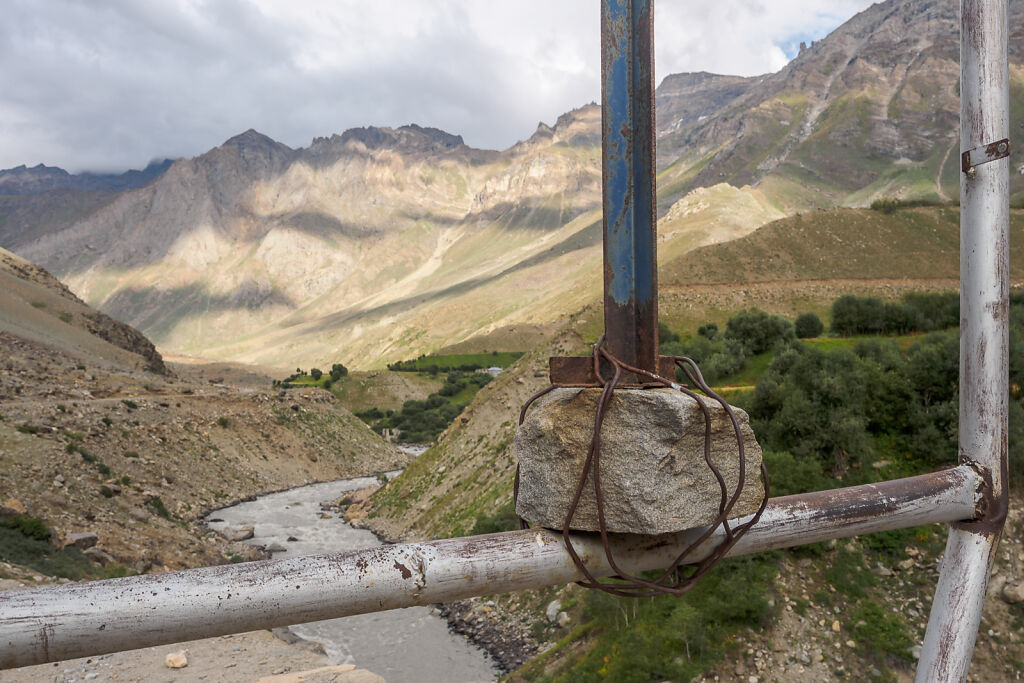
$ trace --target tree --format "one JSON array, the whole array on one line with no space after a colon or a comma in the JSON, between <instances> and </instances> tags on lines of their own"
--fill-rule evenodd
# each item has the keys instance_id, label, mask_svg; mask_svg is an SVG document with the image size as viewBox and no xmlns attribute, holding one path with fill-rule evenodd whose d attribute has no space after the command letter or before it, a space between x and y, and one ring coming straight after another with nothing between
<instances>
[{"instance_id":1,"label":"tree","mask_svg":"<svg viewBox=\"0 0 1024 683\"><path fill-rule=\"evenodd\" d=\"M310 371L310 375L313 377L314 381L319 381L323 374L321 370L317 368L312 368Z\"/></svg>"},{"instance_id":2,"label":"tree","mask_svg":"<svg viewBox=\"0 0 1024 683\"><path fill-rule=\"evenodd\" d=\"M793 323L779 315L771 315L758 309L744 310L728 320L724 335L726 339L734 339L741 343L747 354L752 356L762 353L771 349L781 342L795 339L795 335Z\"/></svg>"},{"instance_id":3,"label":"tree","mask_svg":"<svg viewBox=\"0 0 1024 683\"><path fill-rule=\"evenodd\" d=\"M819 337L824 332L824 325L818 316L812 312L802 313L796 320L794 325L796 337L802 339Z\"/></svg>"},{"instance_id":4,"label":"tree","mask_svg":"<svg viewBox=\"0 0 1024 683\"><path fill-rule=\"evenodd\" d=\"M348 372L347 368L343 364L339 363L333 364L330 372L330 376L333 381L338 381L342 376L347 376ZM391 369L391 366L388 367Z\"/></svg>"}]
</instances>

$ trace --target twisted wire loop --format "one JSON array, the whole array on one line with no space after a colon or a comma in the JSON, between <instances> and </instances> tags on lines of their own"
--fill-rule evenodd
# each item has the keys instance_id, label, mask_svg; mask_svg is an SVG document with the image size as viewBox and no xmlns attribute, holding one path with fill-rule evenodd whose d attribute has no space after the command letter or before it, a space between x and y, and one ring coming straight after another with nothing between
<instances>
[{"instance_id":1,"label":"twisted wire loop","mask_svg":"<svg viewBox=\"0 0 1024 683\"><path fill-rule=\"evenodd\" d=\"M621 597L651 597L663 594L679 596L689 591L735 544L761 517L769 498L769 478L763 461L759 470L764 483L764 496L756 513L747 522L734 526L730 525L728 518L743 489L746 477L746 460L741 430L733 408L707 385L695 361L685 357L673 357L675 364L686 378L689 387L623 362L604 349L604 336L594 346L592 355L595 374L602 388L594 420L593 434L571 503L562 526L562 541L584 579L577 584ZM650 380L650 386L673 388L694 399L704 416L705 426L703 455L720 488L719 514L700 536L684 549L660 575L649 579L622 571L613 555L605 522L604 499L601 486L601 456L600 439L602 426L609 404L624 371ZM615 583L603 582L593 576L575 549L570 538L571 523L591 475L598 516L600 534L606 558L615 575ZM738 448L739 468L736 490L730 494L724 477L711 458L712 419L704 398L709 397L719 403L731 421ZM701 562L687 563L688 556L714 534L720 526L724 532L722 540ZM529 407L539 398L557 387L551 385L529 398L521 409L519 424L523 424ZM602 360L612 367L612 376L606 379L601 373ZM514 484L514 500L518 500L519 470L517 466ZM528 524L520 518L520 528L528 528Z\"/></svg>"}]
</instances>

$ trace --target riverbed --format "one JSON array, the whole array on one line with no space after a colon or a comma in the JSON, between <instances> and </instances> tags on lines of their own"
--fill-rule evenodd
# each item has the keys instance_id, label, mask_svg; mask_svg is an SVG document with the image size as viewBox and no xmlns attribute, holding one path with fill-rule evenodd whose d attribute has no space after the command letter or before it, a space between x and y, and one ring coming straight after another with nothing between
<instances>
[{"instance_id":1,"label":"riverbed","mask_svg":"<svg viewBox=\"0 0 1024 683\"><path fill-rule=\"evenodd\" d=\"M445 621L433 607L412 607L292 626L291 630L301 638L321 643L333 662L339 664L351 663L381 675L390 683L494 681L498 675L493 660L463 637L450 632ZM285 550L273 553L275 558L344 551L378 546L382 543L369 531L355 528L334 515L322 520L320 503L338 500L344 493L376 484L376 478L364 477L311 485L267 495L211 513L207 519L208 526L214 530L250 524L254 525L254 536L247 543L264 547L277 545Z\"/></svg>"}]
</instances>

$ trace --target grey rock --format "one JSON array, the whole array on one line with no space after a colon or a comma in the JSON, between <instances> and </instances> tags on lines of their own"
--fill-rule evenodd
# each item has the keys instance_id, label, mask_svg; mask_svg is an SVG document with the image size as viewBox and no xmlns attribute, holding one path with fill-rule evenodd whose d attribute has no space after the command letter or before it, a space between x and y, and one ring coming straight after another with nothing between
<instances>
[{"instance_id":1,"label":"grey rock","mask_svg":"<svg viewBox=\"0 0 1024 683\"><path fill-rule=\"evenodd\" d=\"M1009 604L1016 604L1024 601L1024 584L1019 583L1015 584L1007 582L1003 587L1001 592L1003 600Z\"/></svg>"},{"instance_id":2,"label":"grey rock","mask_svg":"<svg viewBox=\"0 0 1024 683\"><path fill-rule=\"evenodd\" d=\"M705 417L695 401L679 392L669 389L643 390L616 390L605 415L601 438L601 480L607 530L612 532L659 535L710 524L717 518L721 495L719 484L704 458ZM589 448L600 389L559 388L538 399L515 435L515 449L520 467L520 487L516 512L532 524L561 530ZM739 478L739 463L735 432L724 410L714 400L704 399L712 420L711 458L725 480L730 496L735 492ZM730 514L730 519L755 513L764 495L760 472L762 456L744 411L735 409L744 445L746 462L744 487ZM599 525L591 473L570 528L597 532Z\"/></svg>"},{"instance_id":3,"label":"grey rock","mask_svg":"<svg viewBox=\"0 0 1024 683\"><path fill-rule=\"evenodd\" d=\"M66 538L64 547L73 546L83 551L93 547L98 543L98 535L94 532L85 532L83 533L75 533L69 534Z\"/></svg>"},{"instance_id":4,"label":"grey rock","mask_svg":"<svg viewBox=\"0 0 1024 683\"><path fill-rule=\"evenodd\" d=\"M114 558L107 552L97 547L91 547L82 552L86 557L105 567L115 562Z\"/></svg>"},{"instance_id":5,"label":"grey rock","mask_svg":"<svg viewBox=\"0 0 1024 683\"><path fill-rule=\"evenodd\" d=\"M243 525L236 527L226 527L220 531L220 534L230 541L243 541L253 538L254 534L254 525Z\"/></svg>"},{"instance_id":6,"label":"grey rock","mask_svg":"<svg viewBox=\"0 0 1024 683\"><path fill-rule=\"evenodd\" d=\"M557 619L562 606L560 601L556 599L550 602L545 609L545 614L549 622L554 623Z\"/></svg>"},{"instance_id":7,"label":"grey rock","mask_svg":"<svg viewBox=\"0 0 1024 683\"><path fill-rule=\"evenodd\" d=\"M149 519L150 515L147 511L141 508L137 507L132 507L127 510L129 516L137 521L145 522Z\"/></svg>"},{"instance_id":8,"label":"grey rock","mask_svg":"<svg viewBox=\"0 0 1024 683\"><path fill-rule=\"evenodd\" d=\"M571 621L571 617L567 613L563 611L558 613L556 621L559 626L563 628L567 626Z\"/></svg>"}]
</instances>

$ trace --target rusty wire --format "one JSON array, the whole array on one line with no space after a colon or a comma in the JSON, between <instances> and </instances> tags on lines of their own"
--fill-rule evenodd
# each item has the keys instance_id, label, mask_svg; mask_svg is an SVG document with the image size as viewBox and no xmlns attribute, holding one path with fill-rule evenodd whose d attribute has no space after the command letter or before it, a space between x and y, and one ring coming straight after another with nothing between
<instances>
[{"instance_id":1,"label":"rusty wire","mask_svg":"<svg viewBox=\"0 0 1024 683\"><path fill-rule=\"evenodd\" d=\"M595 374L602 388L595 416L593 434L573 498L563 523L562 534L565 547L584 579L577 584L623 597L651 597L664 594L679 596L689 591L761 517L769 497L768 473L762 460L760 471L764 482L764 496L757 511L750 520L732 528L727 518L742 492L746 477L746 459L740 426L731 406L707 385L696 363L687 357L672 357L692 388L622 362L606 350L603 336L594 346L592 355ZM600 439L602 426L609 404L624 371L650 380L649 386L673 388L695 400L705 418L704 459L718 483L721 493L718 516L695 541L685 548L660 575L652 579L630 574L620 569L612 553L605 518L600 476ZM606 583L596 578L586 566L571 542L570 533L571 524L590 477L592 478L601 538L606 558L615 574L612 578L625 583ZM731 421L738 446L739 474L735 491L730 495L724 478L711 459L711 416L704 399L694 389L715 400L721 405ZM700 562L688 565L685 559L720 527L724 530L723 540ZM557 387L553 384L530 397L521 409L519 424L523 424L527 411L533 402ZM606 379L601 373L602 360L611 365L614 373ZM514 500L518 500L519 470L517 466L514 484ZM520 518L521 528L527 528L528 524Z\"/></svg>"}]
</instances>

